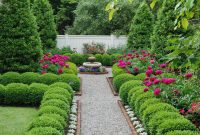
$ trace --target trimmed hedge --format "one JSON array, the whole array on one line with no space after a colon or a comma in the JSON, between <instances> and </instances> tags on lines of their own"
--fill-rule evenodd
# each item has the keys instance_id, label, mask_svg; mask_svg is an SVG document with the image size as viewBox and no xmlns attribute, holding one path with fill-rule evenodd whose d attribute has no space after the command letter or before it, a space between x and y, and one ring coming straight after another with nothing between
<instances>
[{"instance_id":1,"label":"trimmed hedge","mask_svg":"<svg viewBox=\"0 0 200 135\"><path fill-rule=\"evenodd\" d=\"M51 99L47 101L42 103L40 107L50 106L54 106L63 109L61 110L66 110L70 108L70 107L69 103L65 103L64 101L57 99Z\"/></svg>"},{"instance_id":2,"label":"trimmed hedge","mask_svg":"<svg viewBox=\"0 0 200 135\"><path fill-rule=\"evenodd\" d=\"M57 99L61 100L65 102L68 102L68 98L63 95L57 94L45 94L45 96L43 98L41 102L43 103L43 102L53 99Z\"/></svg>"},{"instance_id":3,"label":"trimmed hedge","mask_svg":"<svg viewBox=\"0 0 200 135\"><path fill-rule=\"evenodd\" d=\"M126 70L118 67L117 63L113 65L112 68L112 73L113 77L115 77L121 74L127 73Z\"/></svg>"},{"instance_id":4,"label":"trimmed hedge","mask_svg":"<svg viewBox=\"0 0 200 135\"><path fill-rule=\"evenodd\" d=\"M5 95L5 87L4 86L0 84L0 103L4 103Z\"/></svg>"},{"instance_id":5,"label":"trimmed hedge","mask_svg":"<svg viewBox=\"0 0 200 135\"><path fill-rule=\"evenodd\" d=\"M131 102L131 98L133 94L135 94L136 91L140 90L142 94L143 91L141 90L145 88L145 86L137 86L135 87L130 90L129 89L128 95L128 99L127 100L130 106Z\"/></svg>"},{"instance_id":6,"label":"trimmed hedge","mask_svg":"<svg viewBox=\"0 0 200 135\"><path fill-rule=\"evenodd\" d=\"M117 76L113 79L113 84L117 92L118 92L121 86L126 82L132 80L134 80L134 76L130 74L124 73L126 74L122 74Z\"/></svg>"},{"instance_id":7,"label":"trimmed hedge","mask_svg":"<svg viewBox=\"0 0 200 135\"><path fill-rule=\"evenodd\" d=\"M63 72L67 74L73 74L77 75L78 73L77 67L76 64L75 64L71 62L69 62L65 63L69 65L69 68L64 67Z\"/></svg>"},{"instance_id":8,"label":"trimmed hedge","mask_svg":"<svg viewBox=\"0 0 200 135\"><path fill-rule=\"evenodd\" d=\"M128 100L128 94L129 92L132 88L137 86L141 86L142 82L143 81L137 80L130 80L132 81L128 81L123 84L120 88L119 93L121 99L124 104L127 104L128 103L127 98Z\"/></svg>"},{"instance_id":9,"label":"trimmed hedge","mask_svg":"<svg viewBox=\"0 0 200 135\"><path fill-rule=\"evenodd\" d=\"M197 132L189 130L188 130L173 130L175 131L171 131L164 134L167 135L199 135L199 132L195 131Z\"/></svg>"},{"instance_id":10,"label":"trimmed hedge","mask_svg":"<svg viewBox=\"0 0 200 135\"><path fill-rule=\"evenodd\" d=\"M112 55L104 54L102 56L102 64L107 66L111 66L112 65L112 61L111 56Z\"/></svg>"},{"instance_id":11,"label":"trimmed hedge","mask_svg":"<svg viewBox=\"0 0 200 135\"><path fill-rule=\"evenodd\" d=\"M66 83L62 82L57 82L50 85L51 88L56 87L60 87L68 90L71 94L73 97L74 92L70 85Z\"/></svg>"},{"instance_id":12,"label":"trimmed hedge","mask_svg":"<svg viewBox=\"0 0 200 135\"><path fill-rule=\"evenodd\" d=\"M6 85L12 83L21 83L28 84L37 83L41 83L45 84L50 85L57 82L62 82L66 83L70 85L74 91L79 91L80 87L80 80L76 75L72 74L65 74L57 75L52 73L48 73L44 74L43 75L31 72L27 72L20 75L19 73L13 72L8 72L4 74L3 74L0 81L0 84Z\"/></svg>"},{"instance_id":13,"label":"trimmed hedge","mask_svg":"<svg viewBox=\"0 0 200 135\"><path fill-rule=\"evenodd\" d=\"M36 127L38 128L33 128L25 135L62 135L62 133L56 129L51 127Z\"/></svg>"}]
</instances>

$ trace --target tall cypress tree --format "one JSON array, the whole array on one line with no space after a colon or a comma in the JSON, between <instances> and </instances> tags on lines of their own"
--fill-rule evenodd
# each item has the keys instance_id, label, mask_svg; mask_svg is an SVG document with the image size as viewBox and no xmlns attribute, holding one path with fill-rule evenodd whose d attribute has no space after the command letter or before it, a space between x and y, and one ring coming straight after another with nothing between
<instances>
[{"instance_id":1,"label":"tall cypress tree","mask_svg":"<svg viewBox=\"0 0 200 135\"><path fill-rule=\"evenodd\" d=\"M176 20L176 15L174 11L174 7L176 6L176 0L164 0L164 1L161 8L158 12L156 24L155 24L152 37L151 38L151 46L152 52L157 53L155 54L162 56L160 55L165 55L165 48L168 44L168 36L170 35L174 35L179 33L179 31L178 30L174 30L175 25L174 24L175 18Z\"/></svg>"},{"instance_id":2,"label":"tall cypress tree","mask_svg":"<svg viewBox=\"0 0 200 135\"><path fill-rule=\"evenodd\" d=\"M48 0L34 0L33 7L32 6L34 14L36 17L37 24L39 28L39 31L42 44L43 48L49 50L47 49L55 48L56 46L56 38L57 34L56 29L56 25L54 19L53 11L51 6Z\"/></svg>"},{"instance_id":3,"label":"tall cypress tree","mask_svg":"<svg viewBox=\"0 0 200 135\"><path fill-rule=\"evenodd\" d=\"M35 18L31 11L30 7L30 3L29 0L3 0L1 1L0 10L0 72L13 71L17 71L21 72L28 71L33 71L36 69L35 64L39 62L38 61L40 58L42 54L41 43L40 39L39 34L37 31L37 26Z\"/></svg>"},{"instance_id":4,"label":"tall cypress tree","mask_svg":"<svg viewBox=\"0 0 200 135\"><path fill-rule=\"evenodd\" d=\"M136 15L134 16L132 24L130 30L128 40L128 48L133 49L133 48L136 49L141 48L145 49L149 47L150 47L150 37L153 30L153 27L154 17L151 11L150 12L150 8L146 2L147 1L143 1L137 10Z\"/></svg>"}]
</instances>

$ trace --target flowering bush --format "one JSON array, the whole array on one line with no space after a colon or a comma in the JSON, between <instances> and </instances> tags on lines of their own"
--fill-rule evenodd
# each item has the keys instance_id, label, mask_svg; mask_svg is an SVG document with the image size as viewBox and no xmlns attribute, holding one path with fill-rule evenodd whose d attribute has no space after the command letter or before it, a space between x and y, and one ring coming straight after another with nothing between
<instances>
[{"instance_id":1,"label":"flowering bush","mask_svg":"<svg viewBox=\"0 0 200 135\"><path fill-rule=\"evenodd\" d=\"M62 74L64 69L62 68L69 68L69 65L65 63L69 60L69 57L67 56L63 56L58 54L52 55L51 53L47 53L43 55L43 60L42 58L39 62L40 66L40 70L41 74L44 74L48 72L54 72L52 73Z\"/></svg>"},{"instance_id":2,"label":"flowering bush","mask_svg":"<svg viewBox=\"0 0 200 135\"><path fill-rule=\"evenodd\" d=\"M101 43L97 43L93 42L91 43L84 43L83 46L84 46L83 50L84 54L104 54L105 52L105 45Z\"/></svg>"},{"instance_id":3,"label":"flowering bush","mask_svg":"<svg viewBox=\"0 0 200 135\"><path fill-rule=\"evenodd\" d=\"M134 50L133 51L128 53L129 54L125 54L121 56L119 56L118 67L123 68L121 69L126 69L127 73L133 74L136 75L140 73L144 73L146 69L147 66L150 65L153 67L157 67L157 62L155 60L155 55L153 55L144 50L140 51L142 52L138 52Z\"/></svg>"}]
</instances>

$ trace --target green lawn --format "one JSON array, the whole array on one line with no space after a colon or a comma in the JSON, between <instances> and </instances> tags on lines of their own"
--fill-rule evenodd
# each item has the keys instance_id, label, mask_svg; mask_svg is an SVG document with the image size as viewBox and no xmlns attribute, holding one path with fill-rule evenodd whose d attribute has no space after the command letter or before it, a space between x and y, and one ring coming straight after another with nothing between
<instances>
[{"instance_id":1,"label":"green lawn","mask_svg":"<svg viewBox=\"0 0 200 135\"><path fill-rule=\"evenodd\" d=\"M0 106L0 135L23 135L25 132L28 126L32 120L37 114L37 112L36 108L22 107L4 107Z\"/></svg>"}]
</instances>

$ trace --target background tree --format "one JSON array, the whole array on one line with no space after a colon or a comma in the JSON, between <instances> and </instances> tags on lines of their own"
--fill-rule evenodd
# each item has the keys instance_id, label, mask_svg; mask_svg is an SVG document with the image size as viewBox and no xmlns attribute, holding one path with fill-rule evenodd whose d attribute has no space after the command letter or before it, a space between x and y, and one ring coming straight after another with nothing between
<instances>
[{"instance_id":1,"label":"background tree","mask_svg":"<svg viewBox=\"0 0 200 135\"><path fill-rule=\"evenodd\" d=\"M137 10L136 14L133 19L132 26L131 24L130 32L128 38L128 48L133 49L140 49L138 48L146 49L150 47L150 37L152 33L153 29L154 16L153 15L151 12L149 7L145 0L139 7Z\"/></svg>"},{"instance_id":2,"label":"background tree","mask_svg":"<svg viewBox=\"0 0 200 135\"><path fill-rule=\"evenodd\" d=\"M13 71L17 71L21 72L28 71L33 71L38 68L37 67L38 60L39 60L42 54L41 43L40 39L39 34L37 31L37 26L35 18L31 11L30 7L30 3L29 0L2 0L2 4L0 7L0 41L0 72Z\"/></svg>"},{"instance_id":3,"label":"background tree","mask_svg":"<svg viewBox=\"0 0 200 135\"><path fill-rule=\"evenodd\" d=\"M66 28L71 27L73 24L75 16L74 11L76 8L79 0L49 0L49 1L52 6L54 13L57 25L57 30L59 34L65 34L65 32Z\"/></svg>"},{"instance_id":4,"label":"background tree","mask_svg":"<svg viewBox=\"0 0 200 135\"><path fill-rule=\"evenodd\" d=\"M78 5L76 10L75 11L76 16L74 22L73 27L68 30L67 33L72 34L82 34L91 35L89 34L98 35L108 35L112 33L117 34L127 34L129 30L130 23L132 19L132 17L135 13L135 5L133 5L124 1L120 1L119 9L111 22L107 19L108 15L105 10L105 7L107 3L107 1L103 1L89 0L81 0Z\"/></svg>"},{"instance_id":5,"label":"background tree","mask_svg":"<svg viewBox=\"0 0 200 135\"><path fill-rule=\"evenodd\" d=\"M47 49L55 48L56 46L56 36L57 38L56 25L54 19L53 12L52 8L48 0L34 0L33 9L34 14L36 17L37 24L39 28L40 37L42 42L42 45L43 49Z\"/></svg>"}]
</instances>

